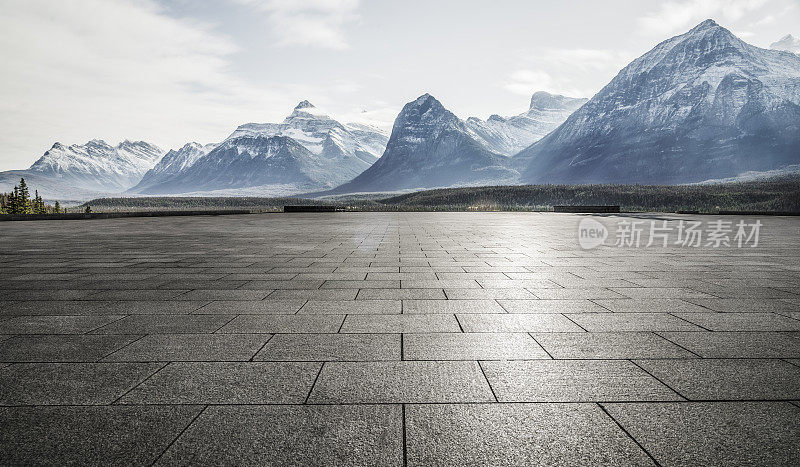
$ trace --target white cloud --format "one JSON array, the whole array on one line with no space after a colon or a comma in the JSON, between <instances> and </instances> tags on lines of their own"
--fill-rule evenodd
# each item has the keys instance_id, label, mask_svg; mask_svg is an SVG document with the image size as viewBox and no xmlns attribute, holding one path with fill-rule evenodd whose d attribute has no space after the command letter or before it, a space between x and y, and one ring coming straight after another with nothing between
<instances>
[{"instance_id":1,"label":"white cloud","mask_svg":"<svg viewBox=\"0 0 800 467\"><path fill-rule=\"evenodd\" d=\"M252 7L265 13L270 27L270 33L274 36L277 45L284 46L294 45L311 46L334 49L343 49L349 47L344 33L347 26L359 19L357 12L360 0L232 0L237 3Z\"/></svg>"},{"instance_id":2,"label":"white cloud","mask_svg":"<svg viewBox=\"0 0 800 467\"><path fill-rule=\"evenodd\" d=\"M0 170L27 167L57 140L70 145L98 137L113 142L127 138L148 140L166 148L180 146L188 140L204 142L218 141L243 122L282 119L300 98L313 91L299 86L271 85L268 90L255 87L231 71L231 59L238 47L228 38L212 31L208 25L171 18L154 2L145 0L7 0L0 5L0 48L3 65L0 79Z\"/></svg>"},{"instance_id":3,"label":"white cloud","mask_svg":"<svg viewBox=\"0 0 800 467\"><path fill-rule=\"evenodd\" d=\"M516 94L528 96L537 91L544 91L576 97L590 97L611 79L623 67L634 58L634 54L625 52L599 49L590 49L540 48L522 55L521 61L527 64L526 68L517 70L510 75L502 85L505 89ZM590 81L585 78L591 76Z\"/></svg>"},{"instance_id":4,"label":"white cloud","mask_svg":"<svg viewBox=\"0 0 800 467\"><path fill-rule=\"evenodd\" d=\"M656 11L647 14L637 20L639 32L648 35L659 36L682 33L704 20L710 18L729 23L736 22L744 19L753 20L754 13L761 11L771 0L681 0L664 2Z\"/></svg>"}]
</instances>

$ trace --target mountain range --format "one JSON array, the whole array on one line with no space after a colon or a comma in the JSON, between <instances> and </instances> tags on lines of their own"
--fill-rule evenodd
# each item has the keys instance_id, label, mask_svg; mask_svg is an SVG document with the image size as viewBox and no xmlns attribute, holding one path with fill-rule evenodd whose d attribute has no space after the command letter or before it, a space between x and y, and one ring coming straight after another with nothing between
<instances>
[{"instance_id":1,"label":"mountain range","mask_svg":"<svg viewBox=\"0 0 800 467\"><path fill-rule=\"evenodd\" d=\"M440 187L532 183L611 183L676 184L735 178L741 174L771 173L799 166L800 154L800 42L788 35L765 50L746 43L710 19L684 34L668 39L629 64L590 100L536 92L527 111L510 117L468 118L463 121L428 93L406 104L394 122L391 133L363 124L341 123L304 100L281 123L249 123L240 126L221 142L212 144L191 143L165 153L150 143L125 141L114 147L97 139L83 145L56 144L28 169L0 173L0 191L7 189L23 175L46 196L77 199L102 193L151 194L222 194L277 195L400 191Z\"/></svg>"},{"instance_id":2,"label":"mountain range","mask_svg":"<svg viewBox=\"0 0 800 467\"><path fill-rule=\"evenodd\" d=\"M758 48L744 42L712 20L706 20L687 33L666 40L627 66L606 86L555 130L513 158L523 183L615 183L676 184L730 177L749 171L765 171L800 162L800 57L791 53Z\"/></svg>"}]
</instances>

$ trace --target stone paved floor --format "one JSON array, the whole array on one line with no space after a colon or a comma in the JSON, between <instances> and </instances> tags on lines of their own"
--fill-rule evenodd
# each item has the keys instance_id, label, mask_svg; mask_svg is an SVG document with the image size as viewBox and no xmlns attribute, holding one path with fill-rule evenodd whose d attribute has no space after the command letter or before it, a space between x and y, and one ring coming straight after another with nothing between
<instances>
[{"instance_id":1,"label":"stone paved floor","mask_svg":"<svg viewBox=\"0 0 800 467\"><path fill-rule=\"evenodd\" d=\"M529 213L341 213L3 223L0 227L0 465L42 463L225 464L238 463L314 465L730 464L798 465L800 451L800 218L765 218L758 248L579 248L576 236L577 215ZM611 226L618 218L597 217Z\"/></svg>"}]
</instances>

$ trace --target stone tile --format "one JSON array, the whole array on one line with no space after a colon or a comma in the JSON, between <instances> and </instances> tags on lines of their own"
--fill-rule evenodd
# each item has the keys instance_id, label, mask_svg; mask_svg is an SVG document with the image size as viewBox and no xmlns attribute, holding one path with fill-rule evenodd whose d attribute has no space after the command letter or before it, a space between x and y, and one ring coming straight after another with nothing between
<instances>
[{"instance_id":1,"label":"stone tile","mask_svg":"<svg viewBox=\"0 0 800 467\"><path fill-rule=\"evenodd\" d=\"M783 300L777 299L748 299L744 298L730 299L691 299L691 301L701 306L714 311L723 312L771 312L790 311L797 310L797 307Z\"/></svg>"},{"instance_id":2,"label":"stone tile","mask_svg":"<svg viewBox=\"0 0 800 467\"><path fill-rule=\"evenodd\" d=\"M143 406L133 407L111 406L87 407L0 407L0 462L7 465L16 465L127 464L152 464L158 457L201 411L202 407L190 406Z\"/></svg>"},{"instance_id":3,"label":"stone tile","mask_svg":"<svg viewBox=\"0 0 800 467\"><path fill-rule=\"evenodd\" d=\"M667 313L630 313L600 313L566 314L567 317L588 331L593 332L636 331L703 331L703 328L699 327L684 320Z\"/></svg>"},{"instance_id":4,"label":"stone tile","mask_svg":"<svg viewBox=\"0 0 800 467\"><path fill-rule=\"evenodd\" d=\"M478 289L482 288L473 278L468 280L404 280L400 282L403 289L423 289L427 288L440 289L452 289L450 288L467 289L471 288Z\"/></svg>"},{"instance_id":5,"label":"stone tile","mask_svg":"<svg viewBox=\"0 0 800 467\"><path fill-rule=\"evenodd\" d=\"M5 308L0 312L0 316L41 316L90 315L94 316L107 314L111 315L115 315L127 314L116 310L119 309L117 301L67 301L59 300L45 301L33 300L27 301L15 302L14 306Z\"/></svg>"},{"instance_id":6,"label":"stone tile","mask_svg":"<svg viewBox=\"0 0 800 467\"><path fill-rule=\"evenodd\" d=\"M299 314L333 314L337 315L352 314L400 314L402 310L402 302L398 300L348 300L344 301L324 300L311 300L302 307Z\"/></svg>"},{"instance_id":7,"label":"stone tile","mask_svg":"<svg viewBox=\"0 0 800 467\"><path fill-rule=\"evenodd\" d=\"M481 363L487 378L500 402L581 402L604 401L649 401L682 400L677 394L629 361L619 360L549 360L545 361L489 361Z\"/></svg>"},{"instance_id":8,"label":"stone tile","mask_svg":"<svg viewBox=\"0 0 800 467\"><path fill-rule=\"evenodd\" d=\"M409 466L446 465L486 465L501 466L524 465L646 465L650 463L647 455L595 404L429 404L406 406L406 441Z\"/></svg>"},{"instance_id":9,"label":"stone tile","mask_svg":"<svg viewBox=\"0 0 800 467\"><path fill-rule=\"evenodd\" d=\"M589 300L584 299L572 300L535 300L498 300L499 304L509 313L520 313L524 314L537 313L581 313L606 312L607 310L601 306Z\"/></svg>"},{"instance_id":10,"label":"stone tile","mask_svg":"<svg viewBox=\"0 0 800 467\"><path fill-rule=\"evenodd\" d=\"M550 358L529 334L521 333L427 333L423 334L408 334L404 336L404 360L494 360L517 359L546 359Z\"/></svg>"},{"instance_id":11,"label":"stone tile","mask_svg":"<svg viewBox=\"0 0 800 467\"><path fill-rule=\"evenodd\" d=\"M5 362L95 362L141 337L133 335L37 335L24 335L5 340L0 348L0 361Z\"/></svg>"},{"instance_id":12,"label":"stone tile","mask_svg":"<svg viewBox=\"0 0 800 467\"><path fill-rule=\"evenodd\" d=\"M96 316L18 316L0 322L0 333L13 334L82 334L96 329L120 319L125 316L113 315L100 315Z\"/></svg>"},{"instance_id":13,"label":"stone tile","mask_svg":"<svg viewBox=\"0 0 800 467\"><path fill-rule=\"evenodd\" d=\"M448 288L443 291L449 300L499 300L503 299L508 300L516 299L533 300L537 298L534 294L527 290L522 288L516 289L507 288L501 289L480 289L458 288Z\"/></svg>"},{"instance_id":14,"label":"stone tile","mask_svg":"<svg viewBox=\"0 0 800 467\"><path fill-rule=\"evenodd\" d=\"M631 299L604 299L592 300L596 303L612 312L621 313L630 313L653 312L663 313L680 312L707 312L708 310L702 306L690 302L685 300L674 298ZM696 302L699 300L691 299Z\"/></svg>"},{"instance_id":15,"label":"stone tile","mask_svg":"<svg viewBox=\"0 0 800 467\"><path fill-rule=\"evenodd\" d=\"M755 400L800 399L800 368L781 360L725 359L702 360L701 359L675 361L657 360L641 360L637 363L683 396L691 400Z\"/></svg>"},{"instance_id":16,"label":"stone tile","mask_svg":"<svg viewBox=\"0 0 800 467\"><path fill-rule=\"evenodd\" d=\"M156 334L146 336L126 347L113 353L103 360L110 361L137 362L160 361L245 361L253 357L269 339L270 335L214 334Z\"/></svg>"},{"instance_id":17,"label":"stone tile","mask_svg":"<svg viewBox=\"0 0 800 467\"><path fill-rule=\"evenodd\" d=\"M615 332L611 333L536 333L532 334L539 344L555 359L622 359L645 358L697 358L693 354L668 341L653 333L643 332Z\"/></svg>"},{"instance_id":18,"label":"stone tile","mask_svg":"<svg viewBox=\"0 0 800 467\"><path fill-rule=\"evenodd\" d=\"M565 288L561 289L553 288L534 288L529 290L534 294L536 298L542 299L561 300L596 299L607 299L624 298L625 296L610 289L606 288Z\"/></svg>"},{"instance_id":19,"label":"stone tile","mask_svg":"<svg viewBox=\"0 0 800 467\"><path fill-rule=\"evenodd\" d=\"M241 300L263 300L266 296L271 294L273 290L193 290L177 296L172 300L188 300L197 301L201 300L208 301Z\"/></svg>"},{"instance_id":20,"label":"stone tile","mask_svg":"<svg viewBox=\"0 0 800 467\"><path fill-rule=\"evenodd\" d=\"M119 314L188 314L197 311L210 302L201 300L197 301L182 300L180 301L169 301L131 300L117 302L114 306L114 311Z\"/></svg>"},{"instance_id":21,"label":"stone tile","mask_svg":"<svg viewBox=\"0 0 800 467\"><path fill-rule=\"evenodd\" d=\"M200 333L210 333L219 329L233 319L235 315L207 315L132 315L95 330L92 334L172 334L185 333L189 334Z\"/></svg>"},{"instance_id":22,"label":"stone tile","mask_svg":"<svg viewBox=\"0 0 800 467\"><path fill-rule=\"evenodd\" d=\"M145 299L149 301L168 300L174 299L179 296L186 293L189 289L181 287L177 290L159 290L153 289L143 290L106 290L96 296L103 298L101 300L114 300L119 301L136 300L136 301Z\"/></svg>"},{"instance_id":23,"label":"stone tile","mask_svg":"<svg viewBox=\"0 0 800 467\"><path fill-rule=\"evenodd\" d=\"M676 315L686 320L710 330L715 331L800 331L800 321L772 313L721 313L714 312L710 313L677 313Z\"/></svg>"},{"instance_id":24,"label":"stone tile","mask_svg":"<svg viewBox=\"0 0 800 467\"><path fill-rule=\"evenodd\" d=\"M339 289L317 290L297 290L285 289L283 290L276 290L267 297L266 300L291 300L295 299L310 300L355 300L357 295L359 294L359 290L353 289Z\"/></svg>"},{"instance_id":25,"label":"stone tile","mask_svg":"<svg viewBox=\"0 0 800 467\"><path fill-rule=\"evenodd\" d=\"M237 289L242 290L254 290L259 291L264 290L311 289L319 289L324 281L319 280L315 281L289 280L264 280L262 281L249 281Z\"/></svg>"},{"instance_id":26,"label":"stone tile","mask_svg":"<svg viewBox=\"0 0 800 467\"><path fill-rule=\"evenodd\" d=\"M580 327L560 314L458 314L458 319L465 332L584 332Z\"/></svg>"},{"instance_id":27,"label":"stone tile","mask_svg":"<svg viewBox=\"0 0 800 467\"><path fill-rule=\"evenodd\" d=\"M0 405L78 405L109 404L161 368L162 364L146 363L20 363L11 366L0 373Z\"/></svg>"},{"instance_id":28,"label":"stone tile","mask_svg":"<svg viewBox=\"0 0 800 467\"><path fill-rule=\"evenodd\" d=\"M426 300L433 299L442 300L447 299L443 290L439 289L426 288L416 289L402 288L404 289L363 289L358 292L357 300Z\"/></svg>"},{"instance_id":29,"label":"stone tile","mask_svg":"<svg viewBox=\"0 0 800 467\"><path fill-rule=\"evenodd\" d=\"M195 463L199 460L210 465L232 465L237 464L272 465L401 465L403 461L402 413L399 405L359 405L351 406L210 406L169 449L160 460L164 465L183 465Z\"/></svg>"},{"instance_id":30,"label":"stone tile","mask_svg":"<svg viewBox=\"0 0 800 467\"><path fill-rule=\"evenodd\" d=\"M298 404L304 402L321 367L320 363L274 362L178 362L170 364L126 395L119 402L123 404Z\"/></svg>"},{"instance_id":31,"label":"stone tile","mask_svg":"<svg viewBox=\"0 0 800 467\"><path fill-rule=\"evenodd\" d=\"M791 337L779 332L664 332L659 334L671 341L704 358L800 358L800 340Z\"/></svg>"},{"instance_id":32,"label":"stone tile","mask_svg":"<svg viewBox=\"0 0 800 467\"><path fill-rule=\"evenodd\" d=\"M323 289L396 289L400 288L400 281L376 280L328 280L323 283L321 287Z\"/></svg>"},{"instance_id":33,"label":"stone tile","mask_svg":"<svg viewBox=\"0 0 800 467\"><path fill-rule=\"evenodd\" d=\"M609 413L662 465L794 465L800 456L800 430L796 430L796 422L800 415L800 408L787 403L742 402L604 404Z\"/></svg>"},{"instance_id":34,"label":"stone tile","mask_svg":"<svg viewBox=\"0 0 800 467\"><path fill-rule=\"evenodd\" d=\"M627 297L636 299L671 298L683 299L700 298L714 298L713 296L689 288L677 287L620 287L616 288L612 288L613 291Z\"/></svg>"},{"instance_id":35,"label":"stone tile","mask_svg":"<svg viewBox=\"0 0 800 467\"><path fill-rule=\"evenodd\" d=\"M401 360L400 334L276 334L253 359L259 361L362 361Z\"/></svg>"},{"instance_id":36,"label":"stone tile","mask_svg":"<svg viewBox=\"0 0 800 467\"><path fill-rule=\"evenodd\" d=\"M270 315L240 315L219 330L218 333L334 333L339 330L345 317L341 315L282 315L272 314Z\"/></svg>"},{"instance_id":37,"label":"stone tile","mask_svg":"<svg viewBox=\"0 0 800 467\"><path fill-rule=\"evenodd\" d=\"M492 402L494 398L477 362L445 362L404 361L400 362L326 362L309 398L309 403L402 403L425 402L433 403L456 402Z\"/></svg>"},{"instance_id":38,"label":"stone tile","mask_svg":"<svg viewBox=\"0 0 800 467\"><path fill-rule=\"evenodd\" d=\"M306 300L273 300L251 301L213 301L193 312L196 314L295 314L306 302Z\"/></svg>"},{"instance_id":39,"label":"stone tile","mask_svg":"<svg viewBox=\"0 0 800 467\"><path fill-rule=\"evenodd\" d=\"M342 333L398 333L421 332L462 332L454 315L438 314L417 315L403 314L401 315L348 315L341 329Z\"/></svg>"},{"instance_id":40,"label":"stone tile","mask_svg":"<svg viewBox=\"0 0 800 467\"><path fill-rule=\"evenodd\" d=\"M436 314L441 313L445 314L466 313L507 313L495 300L403 300L403 314Z\"/></svg>"}]
</instances>

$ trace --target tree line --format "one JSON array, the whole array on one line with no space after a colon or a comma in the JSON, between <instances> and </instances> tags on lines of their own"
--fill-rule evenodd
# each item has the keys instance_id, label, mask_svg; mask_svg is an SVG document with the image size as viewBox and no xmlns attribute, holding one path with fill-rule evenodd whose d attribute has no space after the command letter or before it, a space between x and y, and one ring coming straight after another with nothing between
<instances>
[{"instance_id":1,"label":"tree line","mask_svg":"<svg viewBox=\"0 0 800 467\"><path fill-rule=\"evenodd\" d=\"M61 207L59 202L56 200L53 205L46 204L36 189L32 198L27 184L22 177L19 184L15 185L11 193L0 193L0 214L35 214L66 213L66 209Z\"/></svg>"}]
</instances>

